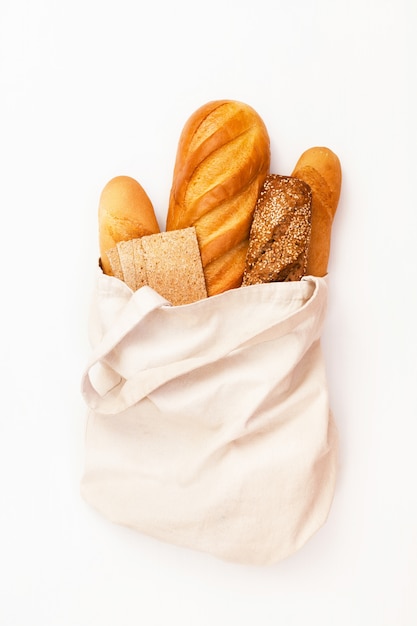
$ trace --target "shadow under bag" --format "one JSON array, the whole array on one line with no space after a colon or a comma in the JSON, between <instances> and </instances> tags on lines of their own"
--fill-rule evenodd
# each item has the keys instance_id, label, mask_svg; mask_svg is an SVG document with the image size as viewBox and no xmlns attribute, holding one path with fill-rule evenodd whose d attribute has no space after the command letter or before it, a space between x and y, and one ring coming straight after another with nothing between
<instances>
[{"instance_id":1,"label":"shadow under bag","mask_svg":"<svg viewBox=\"0 0 417 626\"><path fill-rule=\"evenodd\" d=\"M337 436L328 400L328 391L320 338L327 305L327 284L324 278L305 277L301 281L246 286L187 305L173 306L147 286L133 293L123 282L99 272L90 328L92 355L82 379L82 392L89 410L85 446L85 465L81 488L84 499L108 519L167 542L205 552L227 561L264 566L278 561L297 551L326 521L334 494L337 457Z\"/></svg>"}]
</instances>

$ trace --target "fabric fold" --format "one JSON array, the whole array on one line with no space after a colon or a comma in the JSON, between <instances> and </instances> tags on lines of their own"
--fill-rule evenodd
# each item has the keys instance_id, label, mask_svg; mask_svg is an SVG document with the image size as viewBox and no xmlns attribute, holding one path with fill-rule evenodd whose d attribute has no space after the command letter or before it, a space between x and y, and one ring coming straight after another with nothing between
<instances>
[{"instance_id":1,"label":"fabric fold","mask_svg":"<svg viewBox=\"0 0 417 626\"><path fill-rule=\"evenodd\" d=\"M337 457L337 435L329 404L325 365L319 341L327 307L327 279L308 277L298 282L247 286L184 306L172 306L147 286L134 293L120 286L120 280L99 275L92 325L92 354L82 378L82 393L89 411L82 492L85 499L107 518L157 538L239 563L266 564L278 561L301 547L325 522L331 506L335 484Z\"/></svg>"}]
</instances>

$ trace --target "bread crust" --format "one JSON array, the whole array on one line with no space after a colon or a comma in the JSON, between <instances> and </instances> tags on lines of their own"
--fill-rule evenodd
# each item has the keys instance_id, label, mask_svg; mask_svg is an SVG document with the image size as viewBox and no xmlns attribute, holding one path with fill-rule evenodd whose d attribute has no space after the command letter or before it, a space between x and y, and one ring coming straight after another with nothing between
<instances>
[{"instance_id":1,"label":"bread crust","mask_svg":"<svg viewBox=\"0 0 417 626\"><path fill-rule=\"evenodd\" d=\"M241 285L244 268L244 256L241 251L247 246L253 213L259 193L270 167L270 141L264 122L252 107L234 100L217 100L203 105L187 121L180 136L174 170L167 217L166 230L172 230L194 226L196 230L205 274L208 294L212 295ZM227 255L229 265L226 275L217 269L225 264L220 260Z\"/></svg>"},{"instance_id":2,"label":"bread crust","mask_svg":"<svg viewBox=\"0 0 417 626\"><path fill-rule=\"evenodd\" d=\"M304 181L310 186L312 193L312 218L310 243L307 261L306 274L322 277L327 274L330 251L332 225L339 201L342 181L342 173L339 159L335 153L326 147L314 147L305 151L300 157L291 175Z\"/></svg>"},{"instance_id":3,"label":"bread crust","mask_svg":"<svg viewBox=\"0 0 417 626\"><path fill-rule=\"evenodd\" d=\"M159 232L159 227L152 203L145 191L138 181L131 177L121 175L113 178L106 184L101 193L98 212L100 260L103 272L109 275L113 274L112 267L107 255L107 251L113 248L121 241L126 241Z\"/></svg>"}]
</instances>

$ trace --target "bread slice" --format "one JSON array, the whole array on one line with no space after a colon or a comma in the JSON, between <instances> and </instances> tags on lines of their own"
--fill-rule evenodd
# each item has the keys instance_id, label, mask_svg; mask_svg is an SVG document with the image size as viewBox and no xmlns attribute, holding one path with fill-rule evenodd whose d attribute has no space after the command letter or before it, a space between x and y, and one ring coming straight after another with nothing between
<instances>
[{"instance_id":1,"label":"bread slice","mask_svg":"<svg viewBox=\"0 0 417 626\"><path fill-rule=\"evenodd\" d=\"M134 291L137 289L136 282L136 273L134 259L134 254L133 241L131 240L124 241L118 242L116 247L119 255L120 263L122 269L124 282Z\"/></svg>"},{"instance_id":2,"label":"bread slice","mask_svg":"<svg viewBox=\"0 0 417 626\"><path fill-rule=\"evenodd\" d=\"M116 246L106 251L106 253L111 268L111 272L108 271L107 273L111 273L117 278L124 281L124 277L121 263L119 253L117 246Z\"/></svg>"},{"instance_id":3,"label":"bread slice","mask_svg":"<svg viewBox=\"0 0 417 626\"><path fill-rule=\"evenodd\" d=\"M199 248L195 228L190 227L184 229L154 234L128 241L118 243L116 247L123 272L123 281L134 291L147 284L174 305L188 304L207 297L207 292ZM113 248L108 255L110 259L117 258Z\"/></svg>"}]
</instances>

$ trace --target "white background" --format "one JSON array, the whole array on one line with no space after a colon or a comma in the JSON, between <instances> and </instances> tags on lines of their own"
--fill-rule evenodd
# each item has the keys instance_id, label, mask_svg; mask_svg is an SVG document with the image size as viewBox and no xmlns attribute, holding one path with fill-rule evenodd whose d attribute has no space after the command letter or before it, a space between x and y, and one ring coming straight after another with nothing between
<instances>
[{"instance_id":1,"label":"white background","mask_svg":"<svg viewBox=\"0 0 417 626\"><path fill-rule=\"evenodd\" d=\"M0 266L2 270L1 338L0 491L0 624L7 626L102 626L161 625L410 626L417 624L416 350L416 97L415 93L417 6L414 0L213 1L200 5L194 0L158 2L108 1L0 0ZM289 175L300 153L314 145L327 145L339 155L343 168L343 191L334 225L329 273L330 299L323 339L332 404L340 436L340 465L335 499L328 522L297 554L269 569L238 566L158 542L106 522L80 499L85 411L78 385L88 356L87 318L97 259L97 205L102 186L116 174L135 176L149 193L163 227L178 137L187 117L204 102L219 98L240 99L252 105L265 120L272 141L272 171Z\"/></svg>"}]
</instances>

